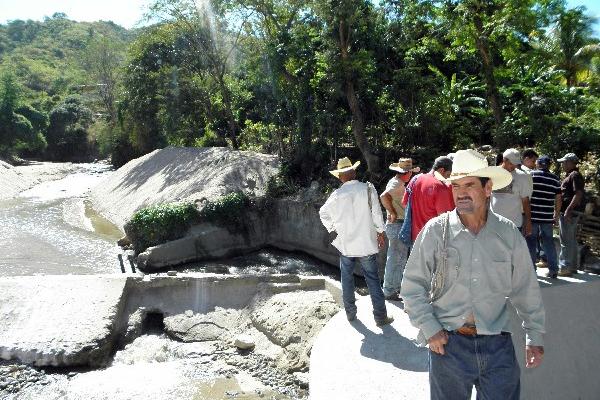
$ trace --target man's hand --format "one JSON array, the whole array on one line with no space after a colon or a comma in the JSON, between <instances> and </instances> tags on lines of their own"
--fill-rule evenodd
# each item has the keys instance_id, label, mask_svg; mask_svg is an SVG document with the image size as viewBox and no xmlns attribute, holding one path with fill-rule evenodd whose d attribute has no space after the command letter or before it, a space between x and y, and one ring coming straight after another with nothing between
<instances>
[{"instance_id":1,"label":"man's hand","mask_svg":"<svg viewBox=\"0 0 600 400\"><path fill-rule=\"evenodd\" d=\"M559 222L560 214L556 212L555 212L553 216L554 224L554 226L559 226Z\"/></svg>"},{"instance_id":2,"label":"man's hand","mask_svg":"<svg viewBox=\"0 0 600 400\"><path fill-rule=\"evenodd\" d=\"M379 249L383 249L385 246L385 235L382 231L381 233L378 233L377 236L378 247Z\"/></svg>"},{"instance_id":3,"label":"man's hand","mask_svg":"<svg viewBox=\"0 0 600 400\"><path fill-rule=\"evenodd\" d=\"M526 346L526 368L535 368L539 366L542 362L544 353L544 346Z\"/></svg>"},{"instance_id":4,"label":"man's hand","mask_svg":"<svg viewBox=\"0 0 600 400\"><path fill-rule=\"evenodd\" d=\"M445 355L444 345L448 344L448 334L445 330L441 330L434 335L430 338L428 340L429 349L432 351L441 355Z\"/></svg>"},{"instance_id":5,"label":"man's hand","mask_svg":"<svg viewBox=\"0 0 600 400\"><path fill-rule=\"evenodd\" d=\"M396 221L397 217L396 213L394 212L389 212L388 210L387 217L387 221L390 223L394 223Z\"/></svg>"},{"instance_id":6,"label":"man's hand","mask_svg":"<svg viewBox=\"0 0 600 400\"><path fill-rule=\"evenodd\" d=\"M532 223L530 219L526 219L524 222L522 231L524 236L526 237L531 235L532 233Z\"/></svg>"},{"instance_id":7,"label":"man's hand","mask_svg":"<svg viewBox=\"0 0 600 400\"><path fill-rule=\"evenodd\" d=\"M564 214L565 220L567 223L571 223L572 219L572 210L570 207L566 209Z\"/></svg>"}]
</instances>

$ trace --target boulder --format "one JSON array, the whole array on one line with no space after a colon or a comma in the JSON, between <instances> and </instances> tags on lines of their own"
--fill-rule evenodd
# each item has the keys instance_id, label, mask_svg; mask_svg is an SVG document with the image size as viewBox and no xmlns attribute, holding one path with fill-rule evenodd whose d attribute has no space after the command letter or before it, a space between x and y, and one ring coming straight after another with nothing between
<instances>
[{"instance_id":1,"label":"boulder","mask_svg":"<svg viewBox=\"0 0 600 400\"><path fill-rule=\"evenodd\" d=\"M287 369L289 371L304 371L308 369L310 353L315 336L329 320L333 316L339 311L339 307L328 292L324 290L309 292L298 291L289 293L281 293L256 302L253 306L250 316L253 326L273 343L284 350L275 358L278 367Z\"/></svg>"},{"instance_id":2,"label":"boulder","mask_svg":"<svg viewBox=\"0 0 600 400\"><path fill-rule=\"evenodd\" d=\"M171 316L164 319L165 331L168 335L178 340L185 342L202 342L218 340L228 337L228 333L238 327L244 320L245 313L243 310L225 309L217 307L215 311L204 314L191 314L187 313Z\"/></svg>"},{"instance_id":3,"label":"boulder","mask_svg":"<svg viewBox=\"0 0 600 400\"><path fill-rule=\"evenodd\" d=\"M235 338L234 343L234 344L238 349L243 350L247 350L252 349L255 347L255 343L253 338L249 335L245 334L240 334Z\"/></svg>"}]
</instances>

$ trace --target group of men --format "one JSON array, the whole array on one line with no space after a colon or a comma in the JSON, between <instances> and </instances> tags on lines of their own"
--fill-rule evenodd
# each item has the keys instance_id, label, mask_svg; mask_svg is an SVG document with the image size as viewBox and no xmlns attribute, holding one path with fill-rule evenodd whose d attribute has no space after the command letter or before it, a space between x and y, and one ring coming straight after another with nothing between
<instances>
[{"instance_id":1,"label":"group of men","mask_svg":"<svg viewBox=\"0 0 600 400\"><path fill-rule=\"evenodd\" d=\"M402 158L388 168L396 173L379 197L372 184L356 180L356 169L361 162L352 163L347 157L339 160L337 170L329 171L343 183L332 193L320 210L320 217L327 230L338 234L332 243L341 252L340 263L343 301L348 321L356 319L353 272L355 261L360 262L372 302L375 321L378 326L389 324L394 320L387 312L385 300L402 301L411 321L420 331L420 340L429 347L431 399L468 399L474 385L483 399L519 399L519 367L514 356L507 306L508 298L521 317L526 335L526 367L536 367L542 362L545 318L535 267L541 251L549 268L548 277L573 274L577 268L575 229L583 191L583 180L577 169L577 157L570 153L558 160L567 174L561 185L556 176L549 172L550 158L526 151L522 158L516 149L508 149L503 154L499 166L489 166L485 156L473 150L462 150L436 159L431 170L422 174L411 158ZM386 235L389 242L383 283L381 287L376 259L377 254L385 245ZM560 227L561 251L559 272L552 236L552 226L557 220ZM388 214L385 225L379 201Z\"/></svg>"}]
</instances>

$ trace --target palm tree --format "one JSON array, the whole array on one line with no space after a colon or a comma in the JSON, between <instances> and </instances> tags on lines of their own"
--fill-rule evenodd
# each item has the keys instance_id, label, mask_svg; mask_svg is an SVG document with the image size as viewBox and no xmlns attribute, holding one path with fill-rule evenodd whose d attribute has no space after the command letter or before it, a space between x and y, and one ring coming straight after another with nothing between
<instances>
[{"instance_id":1,"label":"palm tree","mask_svg":"<svg viewBox=\"0 0 600 400\"><path fill-rule=\"evenodd\" d=\"M555 60L555 66L564 71L564 76L568 87L572 87L578 83L578 74L588 69L590 61L594 54L598 54L598 40L593 38L593 26L597 19L586 14L586 8L582 6L563 11L559 15L553 27L549 33L548 49Z\"/></svg>"}]
</instances>

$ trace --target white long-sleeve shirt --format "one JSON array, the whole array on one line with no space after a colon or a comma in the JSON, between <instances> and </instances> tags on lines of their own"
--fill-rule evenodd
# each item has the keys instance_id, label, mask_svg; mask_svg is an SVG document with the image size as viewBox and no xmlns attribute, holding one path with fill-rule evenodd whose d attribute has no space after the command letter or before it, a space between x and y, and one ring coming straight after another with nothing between
<instances>
[{"instance_id":1,"label":"white long-sleeve shirt","mask_svg":"<svg viewBox=\"0 0 600 400\"><path fill-rule=\"evenodd\" d=\"M377 233L384 232L385 228L377 191L371 185L371 209L369 209L367 184L356 180L352 180L345 183L333 192L321 208L319 212L322 223L329 232L335 231L337 236L332 243L345 257L362 257L378 253Z\"/></svg>"}]
</instances>

